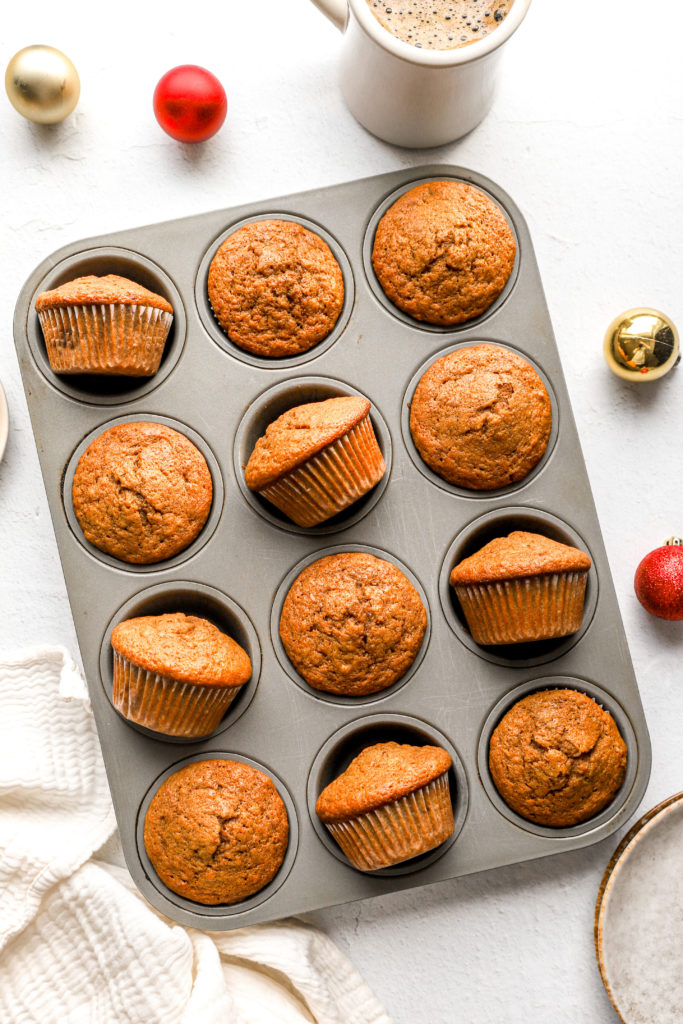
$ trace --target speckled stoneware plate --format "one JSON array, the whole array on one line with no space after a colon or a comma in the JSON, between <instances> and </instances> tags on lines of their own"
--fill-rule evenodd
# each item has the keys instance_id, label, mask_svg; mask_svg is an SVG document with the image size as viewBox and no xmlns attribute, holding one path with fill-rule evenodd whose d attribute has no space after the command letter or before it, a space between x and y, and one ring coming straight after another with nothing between
<instances>
[{"instance_id":1,"label":"speckled stoneware plate","mask_svg":"<svg viewBox=\"0 0 683 1024\"><path fill-rule=\"evenodd\" d=\"M4 456L8 438L9 428L9 411L6 396L0 381L0 463Z\"/></svg>"},{"instance_id":2,"label":"speckled stoneware plate","mask_svg":"<svg viewBox=\"0 0 683 1024\"><path fill-rule=\"evenodd\" d=\"M596 954L604 985L617 1013L624 1024L679 1024L683 1019L683 793L679 793L655 807L640 819L619 846L604 875L596 906L595 931Z\"/></svg>"},{"instance_id":3,"label":"speckled stoneware plate","mask_svg":"<svg viewBox=\"0 0 683 1024\"><path fill-rule=\"evenodd\" d=\"M200 929L236 927L586 846L605 838L629 820L643 795L650 770L650 742L528 227L512 199L495 182L462 167L430 165L72 243L49 257L31 274L16 304L15 339L49 502L127 862L140 891L165 915ZM287 806L292 831L287 856L274 882L241 905L206 907L175 895L163 885L146 856L142 834L145 811L161 780L185 761L210 757L235 758L261 766L274 780ZM309 562L330 552L365 550L391 560L415 582L427 611L429 629L413 668L389 689L365 698L338 697L313 691L298 677L278 637L278 622L288 584ZM537 368L550 394L554 422L546 455L524 480L494 492L471 492L447 484L424 465L409 435L409 406L419 376L440 354L484 341L519 352ZM387 300L372 270L371 249L378 220L392 202L420 181L446 178L472 182L499 203L517 239L517 258L507 287L485 314L453 330L417 323ZM185 433L205 454L215 486L212 513L198 538L181 555L150 566L123 565L88 544L72 511L71 488L76 462L91 440L115 422L156 419ZM520 818L500 799L488 772L489 735L512 704L526 693L549 687L573 687L592 696L613 715L628 746L627 777L611 804L593 819L571 828L547 829ZM269 360L243 352L222 332L207 298L208 267L220 243L244 221L274 217L301 222L326 239L342 268L346 296L339 320L329 337L303 355ZM135 728L113 708L111 630L123 618L171 611L205 615L248 650L255 671L215 732L201 741L179 742ZM317 794L365 745L383 740L439 744L451 752L455 834L438 849L393 868L362 874L351 866L314 814ZM361 392L371 398L373 425L388 468L378 487L333 519L309 530L296 526L244 486L244 466L257 438L281 412L304 402ZM591 560L582 628L569 638L484 649L473 641L447 578L454 564L490 540L516 529L535 531L590 552ZM159 372L149 380L56 377L50 369L34 305L38 292L92 272L122 274L167 297L176 313Z\"/></svg>"}]
</instances>

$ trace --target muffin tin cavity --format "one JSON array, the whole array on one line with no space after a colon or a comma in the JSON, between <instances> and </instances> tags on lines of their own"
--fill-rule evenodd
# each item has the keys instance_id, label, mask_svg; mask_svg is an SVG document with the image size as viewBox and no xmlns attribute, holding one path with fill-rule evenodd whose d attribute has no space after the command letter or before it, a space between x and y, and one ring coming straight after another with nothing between
<instances>
[{"instance_id":1,"label":"muffin tin cavity","mask_svg":"<svg viewBox=\"0 0 683 1024\"><path fill-rule=\"evenodd\" d=\"M349 320L354 303L355 289L353 273L349 259L337 240L321 226L303 217L285 213L273 212L244 218L233 224L215 239L201 260L195 283L195 299L200 319L209 336L227 353L245 363L262 369L287 370L307 362L327 352L341 336ZM208 296L208 277L210 265L218 249L229 236L246 224L265 220L279 220L297 223L322 238L330 248L341 269L344 285L344 299L342 309L332 331L308 351L293 356L274 358L252 354L234 343L220 325L214 315Z\"/></svg>"},{"instance_id":2,"label":"muffin tin cavity","mask_svg":"<svg viewBox=\"0 0 683 1024\"><path fill-rule=\"evenodd\" d=\"M464 645L482 658L495 664L519 668L547 663L563 655L578 643L589 627L596 609L598 592L598 580L593 557L586 543L579 534L559 518L541 510L522 506L496 509L470 522L455 538L445 555L439 578L439 590L443 612L452 630ZM483 547L493 539L506 536L513 531L524 531L543 535L555 541L581 549L591 556L591 567L588 574L581 628L575 634L548 640L515 644L484 646L477 644L472 638L454 588L450 585L449 578L454 566Z\"/></svg>"},{"instance_id":3,"label":"muffin tin cavity","mask_svg":"<svg viewBox=\"0 0 683 1024\"><path fill-rule=\"evenodd\" d=\"M239 719L254 698L261 671L261 649L256 631L245 611L229 597L215 588L194 582L174 581L153 586L138 593L119 608L109 623L101 642L99 661L100 678L108 700L112 702L113 676L113 650L111 646L111 634L116 625L127 619L179 612L207 619L241 646L249 655L252 665L252 676L241 688L218 727L209 737L202 737L202 741L221 734ZM197 743L197 739L168 736L148 729L124 718L128 725L145 735L164 742L184 744Z\"/></svg>"},{"instance_id":4,"label":"muffin tin cavity","mask_svg":"<svg viewBox=\"0 0 683 1024\"><path fill-rule=\"evenodd\" d=\"M455 825L453 834L440 846L420 856L392 867L370 872L361 872L371 877L396 877L422 870L441 858L455 843L465 823L469 802L468 780L461 760L451 741L431 724L415 717L403 714L376 714L351 721L331 735L318 752L312 765L307 784L307 798L310 820L321 842L338 861L355 870L341 850L315 812L316 801L324 788L344 771L350 763L365 747L391 741L419 746L432 745L443 747L452 757L452 765L449 771L449 785Z\"/></svg>"},{"instance_id":5,"label":"muffin tin cavity","mask_svg":"<svg viewBox=\"0 0 683 1024\"><path fill-rule=\"evenodd\" d=\"M566 676L548 676L527 681L506 694L491 710L486 719L479 740L477 756L479 776L489 798L501 815L518 827L535 835L555 840L572 839L611 825L610 832L616 827L615 820L624 807L630 795L638 772L639 748L631 721L619 703L607 692L593 683L583 679ZM611 803L601 812L585 822L569 827L551 827L538 825L524 818L511 809L498 793L489 770L489 746L491 737L497 725L514 704L529 694L550 689L569 689L579 691L596 701L603 709L611 714L627 747L628 753L626 773L623 783Z\"/></svg>"},{"instance_id":6,"label":"muffin tin cavity","mask_svg":"<svg viewBox=\"0 0 683 1024\"><path fill-rule=\"evenodd\" d=\"M515 287L520 265L520 238L511 215L502 203L500 197L495 196L479 182L465 177L457 177L451 174L444 174L416 179L391 192L373 212L366 227L362 251L363 264L367 281L371 291L377 301L393 316L404 324L419 330L434 334L453 334L476 328L501 308ZM442 326L418 320L395 306L385 293L375 273L372 262L372 253L376 231L380 220L391 206L404 194L419 185L432 181L446 181L444 180L462 181L475 187L486 194L502 211L512 231L517 246L513 268L502 292L483 313L461 324Z\"/></svg>"},{"instance_id":7,"label":"muffin tin cavity","mask_svg":"<svg viewBox=\"0 0 683 1024\"><path fill-rule=\"evenodd\" d=\"M113 568L128 572L143 574L165 570L181 564L198 552L212 537L222 516L224 503L224 484L218 460L204 439L193 429L179 421L153 413L142 412L136 415L130 414L105 422L89 433L80 443L68 460L62 479L62 500L64 512L73 536L91 556ZM213 489L212 505L207 520L198 536L187 548L170 558L150 564L136 564L125 562L97 548L86 539L74 511L72 497L73 480L79 460L87 448L101 433L118 424L131 422L153 422L163 424L185 435L203 455L210 471Z\"/></svg>"},{"instance_id":8,"label":"muffin tin cavity","mask_svg":"<svg viewBox=\"0 0 683 1024\"><path fill-rule=\"evenodd\" d=\"M401 427L404 443L412 462L421 474L432 483L451 494L466 498L491 500L514 493L535 479L546 465L552 456L559 430L559 407L551 384L545 372L525 353L509 345L483 338L448 346L428 358L416 371L408 383L403 399L401 411ZM503 488L488 490L476 490L462 487L449 483L432 470L423 460L413 440L410 428L410 409L415 390L424 373L439 359L457 350L482 344L489 345L508 350L528 362L538 374L543 382L550 400L552 411L552 422L550 434L545 452L539 461L524 478Z\"/></svg>"},{"instance_id":9,"label":"muffin tin cavity","mask_svg":"<svg viewBox=\"0 0 683 1024\"><path fill-rule=\"evenodd\" d=\"M296 858L299 836L299 826L294 802L286 786L270 767L243 755L219 750L214 751L208 750L177 762L156 778L143 800L138 812L136 828L136 851L139 863L147 879L162 897L166 905L164 912L183 924L194 926L196 917L208 919L202 926L209 929L213 928L212 919L245 914L271 898L287 879ZM244 763L262 772L270 778L285 806L289 824L289 841L284 860L276 876L263 889L241 902L229 905L205 905L185 898L168 889L159 878L147 854L144 843L144 828L145 816L152 800L160 786L167 778L187 765L197 761L206 760L232 760Z\"/></svg>"},{"instance_id":10,"label":"muffin tin cavity","mask_svg":"<svg viewBox=\"0 0 683 1024\"><path fill-rule=\"evenodd\" d=\"M384 476L375 487L342 512L317 526L308 528L297 525L258 493L250 490L245 483L244 469L257 441L265 432L268 425L289 409L300 405L342 396L369 396L342 381L324 377L294 377L281 382L256 397L247 409L241 420L235 437L233 455L235 477L241 492L248 504L266 521L289 532L314 536L334 533L354 525L370 512L383 495L389 481L392 459L392 444L390 432L383 417L373 402L369 416L386 465Z\"/></svg>"},{"instance_id":11,"label":"muffin tin cavity","mask_svg":"<svg viewBox=\"0 0 683 1024\"><path fill-rule=\"evenodd\" d=\"M43 277L33 291L27 311L26 330L29 349L41 373L53 387L72 399L89 404L108 406L129 402L149 394L173 372L182 354L187 332L187 322L183 300L171 277L154 262L141 254L124 248L104 246L82 251L59 262ZM107 376L94 374L62 375L55 374L50 366L43 336L35 306L35 300L41 292L52 289L80 277L90 275L103 276L112 274L127 278L166 298L173 308L173 320L165 345L159 371L152 377Z\"/></svg>"},{"instance_id":12,"label":"muffin tin cavity","mask_svg":"<svg viewBox=\"0 0 683 1024\"><path fill-rule=\"evenodd\" d=\"M307 695L318 700L348 707L360 706L378 701L395 694L406 685L418 670L426 654L431 634L431 612L425 591L418 579L400 560L388 552L379 548L351 543L339 545L315 551L292 568L279 585L273 603L270 622L272 644L279 663L290 679ZM317 690L310 686L297 672L288 657L280 637L279 626L283 605L290 588L300 573L308 566L324 557L348 552L366 552L393 564L406 576L417 590L427 615L427 626L421 646L412 664L401 678L389 687L376 693L358 697L338 695Z\"/></svg>"}]
</instances>

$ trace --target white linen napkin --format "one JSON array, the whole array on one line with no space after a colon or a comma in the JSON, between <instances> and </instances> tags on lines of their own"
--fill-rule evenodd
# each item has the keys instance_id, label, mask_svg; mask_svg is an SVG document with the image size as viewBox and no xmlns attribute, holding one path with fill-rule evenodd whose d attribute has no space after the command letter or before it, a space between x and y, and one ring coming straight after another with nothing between
<instances>
[{"instance_id":1,"label":"white linen napkin","mask_svg":"<svg viewBox=\"0 0 683 1024\"><path fill-rule=\"evenodd\" d=\"M392 1024L377 1001L345 956L323 932L291 920L224 933L206 933L180 927L159 914L139 894L116 852L115 821L95 727L83 678L69 653L61 648L40 648L0 658L0 1021L16 1024L267 1024Z\"/></svg>"}]
</instances>

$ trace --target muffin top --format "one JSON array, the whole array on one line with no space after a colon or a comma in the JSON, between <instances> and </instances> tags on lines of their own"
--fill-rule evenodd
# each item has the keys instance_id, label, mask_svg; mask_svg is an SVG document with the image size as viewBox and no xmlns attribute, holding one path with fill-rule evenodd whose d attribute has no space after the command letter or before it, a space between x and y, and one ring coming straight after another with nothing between
<instances>
[{"instance_id":1,"label":"muffin top","mask_svg":"<svg viewBox=\"0 0 683 1024\"><path fill-rule=\"evenodd\" d=\"M316 234L297 223L278 220L262 220L246 224L236 230L222 243L211 263L208 276L208 294L216 319L232 341L246 351L265 357L291 356L309 350L331 332L342 310L344 295L343 276L338 263L326 242Z\"/></svg>"},{"instance_id":2,"label":"muffin top","mask_svg":"<svg viewBox=\"0 0 683 1024\"><path fill-rule=\"evenodd\" d=\"M239 761L210 760L193 762L163 781L151 802L145 817L144 840L146 851L161 881L174 892L188 899L207 905L236 903L259 891L275 877L286 854L289 832L286 808L271 779L261 771Z\"/></svg>"},{"instance_id":3,"label":"muffin top","mask_svg":"<svg viewBox=\"0 0 683 1024\"><path fill-rule=\"evenodd\" d=\"M108 275L101 277L89 275L68 282L54 289L40 293L34 305L37 311L53 308L97 304L109 304L142 305L154 307L169 313L174 313L171 304L162 296L152 292L135 282L116 275Z\"/></svg>"},{"instance_id":4,"label":"muffin top","mask_svg":"<svg viewBox=\"0 0 683 1024\"><path fill-rule=\"evenodd\" d=\"M117 652L140 668L186 682L204 686L239 687L251 678L251 661L246 652L231 638L206 619L181 613L159 615L139 617L122 621L112 630L111 645Z\"/></svg>"},{"instance_id":5,"label":"muffin top","mask_svg":"<svg viewBox=\"0 0 683 1024\"><path fill-rule=\"evenodd\" d=\"M123 561L136 564L151 564L170 557L185 549L198 535L207 519L212 504L212 478L204 457L188 438L168 426L151 422L133 422L115 425L98 436L80 457L74 477L72 492L74 510L86 539L99 549Z\"/></svg>"},{"instance_id":6,"label":"muffin top","mask_svg":"<svg viewBox=\"0 0 683 1024\"><path fill-rule=\"evenodd\" d=\"M323 557L304 569L291 586L284 603L280 623L280 635L290 661L308 684L318 690L350 696L360 696L383 690L401 678L412 664L422 644L427 622L426 613L417 590L402 572L392 563L365 552L349 552Z\"/></svg>"},{"instance_id":7,"label":"muffin top","mask_svg":"<svg viewBox=\"0 0 683 1024\"><path fill-rule=\"evenodd\" d=\"M540 825L566 827L586 821L598 813L612 800L624 780L627 761L627 748L611 715L585 694L568 688L534 693L517 702L502 719L491 737L489 755L490 770L497 790L508 805L521 816Z\"/></svg>"},{"instance_id":8,"label":"muffin top","mask_svg":"<svg viewBox=\"0 0 683 1024\"><path fill-rule=\"evenodd\" d=\"M332 824L359 816L398 800L433 781L447 771L453 762L450 756L442 747L401 744L392 741L367 747L351 761L347 769L323 790L316 803L316 813L323 823Z\"/></svg>"},{"instance_id":9,"label":"muffin top","mask_svg":"<svg viewBox=\"0 0 683 1024\"><path fill-rule=\"evenodd\" d=\"M245 468L245 478L248 488L258 490L272 484L351 430L370 412L371 404L368 399L358 396L343 396L297 406L285 412L268 426L264 435L258 439Z\"/></svg>"},{"instance_id":10,"label":"muffin top","mask_svg":"<svg viewBox=\"0 0 683 1024\"><path fill-rule=\"evenodd\" d=\"M373 246L372 261L376 275L386 295L397 307L419 320L443 326L462 323L483 313L502 292L513 268L516 249L513 233L500 207L481 190L463 182L446 180L423 183L403 194L387 211L378 224Z\"/></svg>"},{"instance_id":11,"label":"muffin top","mask_svg":"<svg viewBox=\"0 0 683 1024\"><path fill-rule=\"evenodd\" d=\"M436 473L451 484L475 490L490 490L506 486L524 478L544 455L549 439L552 421L551 403L542 380L530 364L510 350L495 345L481 344L457 349L436 360L421 377L411 401L410 431L422 460Z\"/></svg>"},{"instance_id":12,"label":"muffin top","mask_svg":"<svg viewBox=\"0 0 683 1024\"><path fill-rule=\"evenodd\" d=\"M495 538L478 551L456 565L450 575L451 586L481 583L563 572L587 571L591 565L591 558L580 549L554 541L542 535L521 531L514 531L506 537Z\"/></svg>"}]
</instances>

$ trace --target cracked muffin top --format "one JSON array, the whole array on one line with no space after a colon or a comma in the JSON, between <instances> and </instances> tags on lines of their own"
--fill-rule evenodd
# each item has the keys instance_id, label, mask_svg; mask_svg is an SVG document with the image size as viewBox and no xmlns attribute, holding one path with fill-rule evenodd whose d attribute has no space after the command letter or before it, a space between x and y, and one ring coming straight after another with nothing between
<instances>
[{"instance_id":1,"label":"cracked muffin top","mask_svg":"<svg viewBox=\"0 0 683 1024\"><path fill-rule=\"evenodd\" d=\"M523 479L541 459L547 447L552 424L552 406L543 381L527 361L508 349L493 344L481 344L459 348L436 360L421 377L412 398L410 414L411 435L421 458L431 469L449 483L474 490L497 489Z\"/></svg>"},{"instance_id":2,"label":"cracked muffin top","mask_svg":"<svg viewBox=\"0 0 683 1024\"><path fill-rule=\"evenodd\" d=\"M612 716L587 695L571 689L557 689L533 693L517 702L500 721L491 738L489 752L489 766L495 786L506 803L521 816L537 824L554 827L568 827L588 820L603 810L616 794L624 780L627 762L627 747Z\"/></svg>"},{"instance_id":3,"label":"cracked muffin top","mask_svg":"<svg viewBox=\"0 0 683 1024\"><path fill-rule=\"evenodd\" d=\"M207 905L234 904L258 892L275 877L284 859L288 847L289 827L286 808L271 779L264 773L243 762L217 759L193 762L173 774L162 783L152 800L145 817L144 832L145 849L159 878L172 891L188 899Z\"/></svg>"},{"instance_id":4,"label":"cracked muffin top","mask_svg":"<svg viewBox=\"0 0 683 1024\"><path fill-rule=\"evenodd\" d=\"M210 264L208 279L208 295L216 319L231 340L242 349L257 355L269 357L285 357L305 352L324 339L333 329L341 312L344 299L344 285L341 269L327 243L315 233L294 222L277 220L262 220L246 224L234 231L221 245Z\"/></svg>"},{"instance_id":5,"label":"cracked muffin top","mask_svg":"<svg viewBox=\"0 0 683 1024\"><path fill-rule=\"evenodd\" d=\"M169 558L183 550L198 536L208 517L212 501L212 478L204 456L186 436L167 426L151 422L133 422L115 425L98 436L80 457L74 477L72 492L73 508L86 539L99 549L125 562L136 564L150 564Z\"/></svg>"},{"instance_id":6,"label":"cracked muffin top","mask_svg":"<svg viewBox=\"0 0 683 1024\"><path fill-rule=\"evenodd\" d=\"M122 621L112 630L111 643L114 650L140 668L182 681L203 686L226 687L239 687L251 678L251 662L247 653L231 638L206 619L181 613L170 613L153 616L143 616Z\"/></svg>"},{"instance_id":7,"label":"cracked muffin top","mask_svg":"<svg viewBox=\"0 0 683 1024\"><path fill-rule=\"evenodd\" d=\"M93 275L88 275L68 282L54 289L40 293L34 305L37 311L47 309L74 305L107 304L142 305L156 308L172 314L174 309L165 298L147 289L135 282L117 275L108 275L100 277Z\"/></svg>"},{"instance_id":8,"label":"cracked muffin top","mask_svg":"<svg viewBox=\"0 0 683 1024\"><path fill-rule=\"evenodd\" d=\"M360 696L381 691L401 678L412 664L421 647L427 624L427 616L418 592L408 578L392 563L365 552L350 552L323 557L304 569L292 584L284 603L280 623L280 635L289 659L306 682L317 690L349 696Z\"/></svg>"},{"instance_id":9,"label":"cracked muffin top","mask_svg":"<svg viewBox=\"0 0 683 1024\"><path fill-rule=\"evenodd\" d=\"M502 292L513 269L516 250L514 235L500 207L481 190L463 182L445 180L421 184L404 193L385 213L378 224L373 245L372 264L381 286L388 298L400 309L421 321L444 326L462 323L483 313Z\"/></svg>"},{"instance_id":10,"label":"cracked muffin top","mask_svg":"<svg viewBox=\"0 0 683 1024\"><path fill-rule=\"evenodd\" d=\"M514 531L506 537L495 538L473 554L455 565L450 575L450 584L454 586L483 583L563 572L587 572L591 565L591 558L578 548L555 541L543 535L522 531Z\"/></svg>"}]
</instances>

